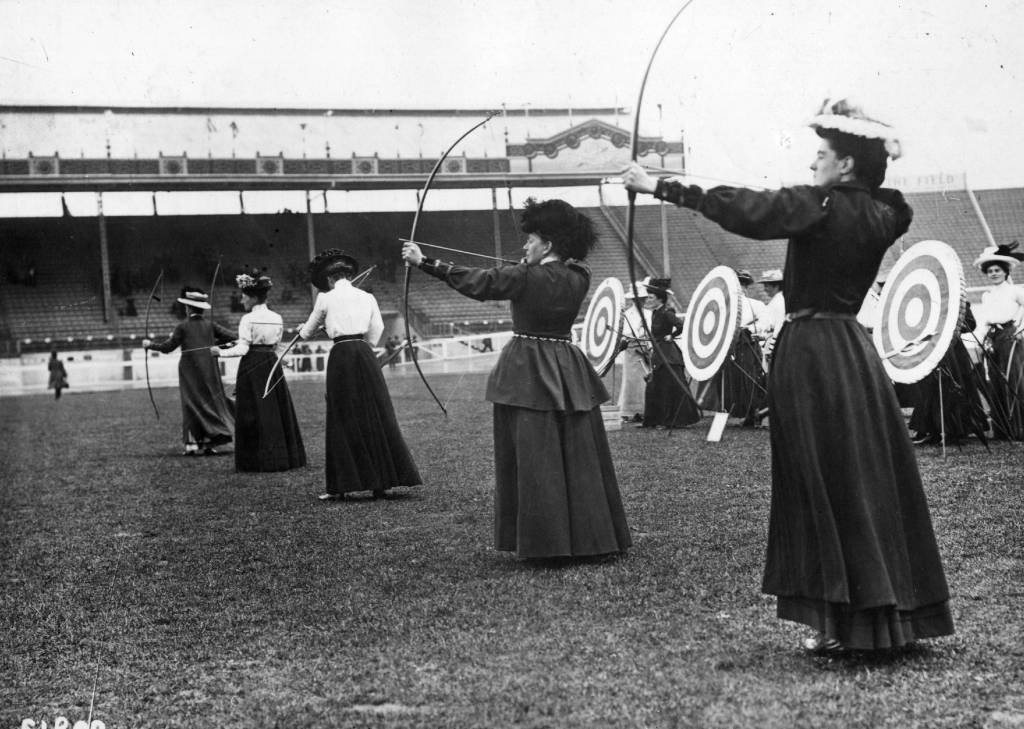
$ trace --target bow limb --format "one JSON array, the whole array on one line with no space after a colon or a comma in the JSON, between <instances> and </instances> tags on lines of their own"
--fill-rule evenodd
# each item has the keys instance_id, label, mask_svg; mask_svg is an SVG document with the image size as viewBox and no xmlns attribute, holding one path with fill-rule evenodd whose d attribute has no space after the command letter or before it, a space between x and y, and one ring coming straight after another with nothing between
<instances>
[{"instance_id":1,"label":"bow limb","mask_svg":"<svg viewBox=\"0 0 1024 729\"><path fill-rule=\"evenodd\" d=\"M636 283L635 264L635 244L634 240L636 192L632 190L628 191L627 226L628 267L634 303L640 316L641 324L645 335L653 344L654 338L643 311L643 306ZM641 82L634 113L631 142L631 161L635 163L638 157L639 145L639 122L645 87L658 50L674 23L694 0L687 0L671 19L660 36L652 52ZM668 367L668 372L686 395L693 399L688 386L684 381L672 368ZM661 364L668 364L665 356L654 343L651 348Z\"/></svg>"},{"instance_id":2,"label":"bow limb","mask_svg":"<svg viewBox=\"0 0 1024 729\"><path fill-rule=\"evenodd\" d=\"M149 325L150 319L151 305L164 274L163 268L159 274L147 300L147 305L144 322L144 326L145 332L144 337L148 339L150 336ZM159 420L160 416L151 387L148 362L149 362L149 355L148 350L144 349L144 355L145 373L147 389L152 406L157 420Z\"/></svg>"},{"instance_id":3,"label":"bow limb","mask_svg":"<svg viewBox=\"0 0 1024 729\"><path fill-rule=\"evenodd\" d=\"M419 220L427 194L444 161L458 144L470 134L494 117L497 112L492 112L482 121L475 124L455 140L441 156L437 161L430 173L420 194L410 233L408 239L415 241ZM403 314L405 322L405 330L406 340L409 344L411 358L422 382L447 418L447 410L430 385L419 364L417 354L417 349L413 344L409 312L409 298L411 266L406 264L403 287Z\"/></svg>"},{"instance_id":4,"label":"bow limb","mask_svg":"<svg viewBox=\"0 0 1024 729\"><path fill-rule=\"evenodd\" d=\"M265 384L265 388L262 397L264 399L270 394L283 377L283 373L278 379L272 382L273 375L277 371L284 359L301 337L301 333L297 332L285 349L278 357L268 374Z\"/></svg>"}]
</instances>

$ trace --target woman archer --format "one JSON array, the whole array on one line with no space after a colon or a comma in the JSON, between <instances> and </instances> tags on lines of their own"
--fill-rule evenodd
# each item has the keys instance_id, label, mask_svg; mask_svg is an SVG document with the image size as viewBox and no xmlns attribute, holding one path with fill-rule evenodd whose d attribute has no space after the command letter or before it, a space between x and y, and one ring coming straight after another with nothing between
<instances>
[{"instance_id":1,"label":"woman archer","mask_svg":"<svg viewBox=\"0 0 1024 729\"><path fill-rule=\"evenodd\" d=\"M695 210L732 233L757 240L789 238L783 282L787 321L777 341L769 381L768 404L771 412L772 492L763 591L778 596L778 617L811 626L818 634L804 642L808 651L827 652L849 649L887 649L954 632L949 594L910 437L892 385L865 329L855 317L887 249L909 228L913 212L898 191L881 188L889 157L899 157L899 144L891 127L865 115L858 106L842 100L826 102L810 125L821 139L811 166L814 184L764 192L726 186L706 190L667 179L654 179L635 163L623 173L626 187Z\"/></svg>"}]
</instances>

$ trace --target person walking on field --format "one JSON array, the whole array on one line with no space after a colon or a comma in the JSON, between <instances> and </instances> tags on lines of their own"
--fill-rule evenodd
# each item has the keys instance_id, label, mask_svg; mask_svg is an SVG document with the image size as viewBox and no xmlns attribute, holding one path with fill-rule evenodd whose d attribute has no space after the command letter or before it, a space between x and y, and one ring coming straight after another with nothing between
<instances>
[{"instance_id":1,"label":"person walking on field","mask_svg":"<svg viewBox=\"0 0 1024 729\"><path fill-rule=\"evenodd\" d=\"M775 347L767 401L771 414L772 491L763 592L777 596L778 617L810 626L816 634L804 642L805 649L816 652L899 647L954 632L948 589L910 437L893 386L865 329L855 318L887 250L910 226L913 212L899 191L882 188L888 157L899 157L899 144L891 127L871 118L849 100L827 101L810 124L821 139L812 164L813 184L763 192L722 185L708 190L669 179L655 179L635 163L623 173L626 187L695 210L731 233L758 240L789 238L783 280L787 320Z\"/></svg>"},{"instance_id":2,"label":"person walking on field","mask_svg":"<svg viewBox=\"0 0 1024 729\"><path fill-rule=\"evenodd\" d=\"M48 362L49 380L48 387L54 390L55 399L60 399L62 390L68 387L67 373L64 364L58 357L58 352L54 349Z\"/></svg>"}]
</instances>

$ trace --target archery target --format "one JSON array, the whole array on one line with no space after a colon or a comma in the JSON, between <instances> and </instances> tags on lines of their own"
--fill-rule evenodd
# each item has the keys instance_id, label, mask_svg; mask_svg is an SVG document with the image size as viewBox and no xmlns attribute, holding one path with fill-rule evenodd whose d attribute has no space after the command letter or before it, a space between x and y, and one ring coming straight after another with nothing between
<instances>
[{"instance_id":1,"label":"archery target","mask_svg":"<svg viewBox=\"0 0 1024 729\"><path fill-rule=\"evenodd\" d=\"M624 293L621 281L611 276L600 283L592 297L584 320L581 335L581 348L595 370L602 375L613 362L618 352L618 347L621 336L621 325L623 313Z\"/></svg>"},{"instance_id":2,"label":"archery target","mask_svg":"<svg viewBox=\"0 0 1024 729\"><path fill-rule=\"evenodd\" d=\"M689 304L683 330L683 355L687 371L696 381L705 381L713 377L727 359L738 334L742 310L742 289L735 272L727 266L717 266L708 273L696 288Z\"/></svg>"},{"instance_id":3,"label":"archery target","mask_svg":"<svg viewBox=\"0 0 1024 729\"><path fill-rule=\"evenodd\" d=\"M958 335L965 306L964 278L962 264L955 251L946 243L934 239L917 243L904 252L888 276L879 301L879 321L872 333L873 341L889 377L896 383L909 384L919 381L932 371L946 353L954 337Z\"/></svg>"}]
</instances>

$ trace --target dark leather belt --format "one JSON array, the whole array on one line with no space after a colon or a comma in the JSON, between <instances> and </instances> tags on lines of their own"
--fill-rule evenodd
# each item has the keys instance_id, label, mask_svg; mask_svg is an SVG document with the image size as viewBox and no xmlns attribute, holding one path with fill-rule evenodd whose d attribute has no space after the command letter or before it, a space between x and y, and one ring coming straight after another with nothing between
<instances>
[{"instance_id":1,"label":"dark leather belt","mask_svg":"<svg viewBox=\"0 0 1024 729\"><path fill-rule=\"evenodd\" d=\"M268 344L250 344L250 350L261 351L273 351L276 349L276 345Z\"/></svg>"},{"instance_id":2,"label":"dark leather belt","mask_svg":"<svg viewBox=\"0 0 1024 729\"><path fill-rule=\"evenodd\" d=\"M365 338L363 334L353 334L351 335L341 335L333 338L333 342L336 343L347 341L361 341Z\"/></svg>"},{"instance_id":3,"label":"dark leather belt","mask_svg":"<svg viewBox=\"0 0 1024 729\"><path fill-rule=\"evenodd\" d=\"M802 319L823 319L846 320L856 320L856 314L852 313L846 313L823 311L812 308L806 308L791 312L786 314L786 321L794 321Z\"/></svg>"}]
</instances>

